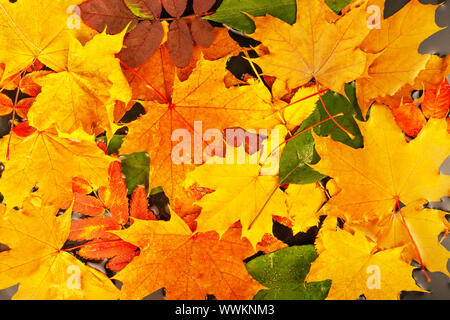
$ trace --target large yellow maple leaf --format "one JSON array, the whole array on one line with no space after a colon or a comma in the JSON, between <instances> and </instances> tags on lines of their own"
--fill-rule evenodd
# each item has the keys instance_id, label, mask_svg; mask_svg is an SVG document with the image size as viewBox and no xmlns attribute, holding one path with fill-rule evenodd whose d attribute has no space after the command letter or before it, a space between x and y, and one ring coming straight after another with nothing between
<instances>
[{"instance_id":1,"label":"large yellow maple leaf","mask_svg":"<svg viewBox=\"0 0 450 320\"><path fill-rule=\"evenodd\" d=\"M37 96L36 100L28 114L30 124L40 130L44 130L56 124L59 129L65 132L72 132L79 128L83 128L88 133L99 133L106 129L111 131L111 121L113 121L113 107L116 99L127 103L131 97L131 90L122 72L119 61L115 56L122 48L124 32L116 35L107 35L105 32L97 35L83 46L79 41L73 38L70 44L67 62L67 69L61 72L53 73L41 78L37 81L42 87L42 92Z\"/></svg>"},{"instance_id":2,"label":"large yellow maple leaf","mask_svg":"<svg viewBox=\"0 0 450 320\"><path fill-rule=\"evenodd\" d=\"M422 4L417 0L411 0L398 12L386 19L381 19L379 27L372 29L362 44L361 49L370 55L365 73L357 82L357 94L364 116L370 104L371 99L395 94L405 84L413 85L416 77L426 68L427 63L431 58L432 54L420 54L418 50L421 42L434 33L442 29L435 24L435 14L436 6ZM368 4L384 8L385 0L371 0Z\"/></svg>"},{"instance_id":3,"label":"large yellow maple leaf","mask_svg":"<svg viewBox=\"0 0 450 320\"><path fill-rule=\"evenodd\" d=\"M202 209L201 214L197 219L198 231L203 232L214 230L221 235L235 222L240 221L242 225L242 236L248 238L254 247L265 234L272 234L272 215L287 216L287 196L279 187L277 158L272 156L283 149L278 149L278 142L283 141L285 134L279 134L280 140L275 142L268 138L263 147L274 152L265 153L259 152L247 157L244 161L229 161L231 158L230 154L238 160L239 154L244 154L244 147L234 148L227 148L227 155L226 159L219 157L210 158L206 163L195 168L195 170L189 173L185 182L185 186L196 184L201 187L210 189L215 191L204 195L197 203Z\"/></svg>"},{"instance_id":4,"label":"large yellow maple leaf","mask_svg":"<svg viewBox=\"0 0 450 320\"><path fill-rule=\"evenodd\" d=\"M0 243L6 244L10 250L0 252L0 288L6 288L19 283L19 290L13 298L18 299L46 300L53 299L118 299L119 291L105 275L98 271L85 265L69 253L61 249L66 241L70 231L71 217L70 210L62 215L56 216L58 208L44 205L38 197L32 196L25 201L23 210L10 210L6 213L4 206L0 215Z\"/></svg>"},{"instance_id":5,"label":"large yellow maple leaf","mask_svg":"<svg viewBox=\"0 0 450 320\"><path fill-rule=\"evenodd\" d=\"M262 42L268 49L270 53L262 56L255 61L262 69L265 74L277 77L273 87L276 97L308 82L314 77L321 85L338 92L343 92L344 84L353 80L362 75L366 62L365 54L357 48L370 30L367 28L366 1L359 2L354 8L340 17L334 14L322 0L297 0L297 20L295 24L291 25L271 16L260 17L254 18L256 30L252 37Z\"/></svg>"},{"instance_id":6,"label":"large yellow maple leaf","mask_svg":"<svg viewBox=\"0 0 450 320\"><path fill-rule=\"evenodd\" d=\"M205 233L192 233L187 224L176 214L172 212L170 221L149 221L134 219L131 227L121 231L111 231L119 236L124 240L138 246L141 251L140 255L114 277L123 282L121 293L121 299L140 299L165 286L167 299L184 299L203 300L208 294L212 294L218 299L251 299L262 286L250 277L245 268L243 260L255 252L248 241L241 238L241 228L230 228L219 240L219 235L213 231Z\"/></svg>"},{"instance_id":7,"label":"large yellow maple leaf","mask_svg":"<svg viewBox=\"0 0 450 320\"><path fill-rule=\"evenodd\" d=\"M53 70L58 71L63 71L66 67L67 57L70 43L74 35L81 36L86 36L88 33L80 22L80 28L70 28L70 14L68 14L69 9L83 1L81 0L61 0L57 1L49 0L23 0L14 2L6 0L0 0L0 62L5 63L6 67L3 76L4 79L25 69L37 59Z\"/></svg>"},{"instance_id":8,"label":"large yellow maple leaf","mask_svg":"<svg viewBox=\"0 0 450 320\"><path fill-rule=\"evenodd\" d=\"M0 191L4 197L4 202L11 207L17 206L21 207L23 201L29 194L37 184L40 193L46 202L52 202L56 205L61 207L72 198L72 178L77 177L83 178L95 186L108 185L108 165L114 159L106 155L98 148L93 139L90 141L58 136L58 132L54 128L47 131L37 131L26 137L21 137L15 134L11 138L9 159L6 158L9 136L4 137L0 143L0 159L4 165L5 169L0 179Z\"/></svg>"},{"instance_id":9,"label":"large yellow maple leaf","mask_svg":"<svg viewBox=\"0 0 450 320\"><path fill-rule=\"evenodd\" d=\"M364 140L364 147L360 149L354 149L326 138L315 136L317 150L322 159L313 167L322 173L334 178L341 191L326 204L323 209L325 213L343 217L350 221L360 221L380 218L393 212L398 200L406 205L420 199L425 199L429 201L437 201L448 193L450 186L450 177L439 173L439 168L443 162L450 154L450 141L445 120L430 119L423 129L415 139L407 143L403 134L396 124L391 112L386 106L374 105L371 110L369 121L359 123Z\"/></svg>"},{"instance_id":10,"label":"large yellow maple leaf","mask_svg":"<svg viewBox=\"0 0 450 320\"><path fill-rule=\"evenodd\" d=\"M402 247L376 252L376 243L370 241L360 232L350 233L340 229L336 231L324 231L319 234L320 240L324 247L319 256L312 264L306 280L308 282L332 279L332 284L327 299L354 300L363 294L367 299L382 300L399 298L400 290L418 291L422 290L415 284L412 274L414 267L401 260Z\"/></svg>"},{"instance_id":11,"label":"large yellow maple leaf","mask_svg":"<svg viewBox=\"0 0 450 320\"><path fill-rule=\"evenodd\" d=\"M270 92L260 83L227 88L224 83L225 68L227 57L216 61L199 60L195 69L187 81L181 82L177 77L174 81L172 95L168 97L161 95L166 103L159 103L151 101L141 102L147 112L143 117L128 125L129 131L120 150L121 154L143 151L148 151L151 160L150 179L151 187L162 187L169 198L173 200L180 189L180 183L184 180L185 174L193 167L193 163L199 164L203 162L203 151L208 144L214 141L215 137L209 137L209 141L203 141L204 135L208 130L213 129L221 131L231 127L238 127L255 129L264 128L270 129L274 124L273 109ZM172 158L174 147L180 143L181 136L191 150L191 158L181 163L175 163ZM171 137L178 132L180 136Z\"/></svg>"}]
</instances>

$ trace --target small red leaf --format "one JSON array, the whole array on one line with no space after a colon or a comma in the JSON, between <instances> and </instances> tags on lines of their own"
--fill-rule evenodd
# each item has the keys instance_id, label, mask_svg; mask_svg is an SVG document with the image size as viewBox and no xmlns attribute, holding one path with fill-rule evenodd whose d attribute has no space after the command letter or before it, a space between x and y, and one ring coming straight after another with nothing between
<instances>
[{"instance_id":1,"label":"small red leaf","mask_svg":"<svg viewBox=\"0 0 450 320\"><path fill-rule=\"evenodd\" d=\"M118 224L123 225L128 221L129 215L128 208L127 187L121 171L121 165L120 161L115 161L110 164L109 170L109 186L106 188L99 188L99 196L105 203L106 207L110 209L110 213L112 217Z\"/></svg>"},{"instance_id":2,"label":"small red leaf","mask_svg":"<svg viewBox=\"0 0 450 320\"><path fill-rule=\"evenodd\" d=\"M148 209L148 201L145 189L145 186L139 185L133 193L132 198L130 202L130 216L140 219L149 220L156 220L156 219L152 211Z\"/></svg>"},{"instance_id":3,"label":"small red leaf","mask_svg":"<svg viewBox=\"0 0 450 320\"><path fill-rule=\"evenodd\" d=\"M115 34L119 33L131 22L137 23L137 19L133 14L126 6L122 0L89 0L79 5L81 13L80 14L82 20L89 26L99 32L103 32L106 26L108 34Z\"/></svg>"},{"instance_id":4,"label":"small red leaf","mask_svg":"<svg viewBox=\"0 0 450 320\"><path fill-rule=\"evenodd\" d=\"M35 101L37 99L34 97L30 97L32 98L25 98L19 101L15 106L16 112L21 118L27 118L27 115L29 110Z\"/></svg>"},{"instance_id":5,"label":"small red leaf","mask_svg":"<svg viewBox=\"0 0 450 320\"><path fill-rule=\"evenodd\" d=\"M411 103L406 103L408 104L403 104L398 107L392 109L395 120L400 128L410 137L416 137L426 123L426 120L422 112L415 104Z\"/></svg>"},{"instance_id":6,"label":"small red leaf","mask_svg":"<svg viewBox=\"0 0 450 320\"><path fill-rule=\"evenodd\" d=\"M163 2L164 7L169 14L173 17L179 18L184 12L186 8L187 4L187 0L162 0Z\"/></svg>"},{"instance_id":7,"label":"small red leaf","mask_svg":"<svg viewBox=\"0 0 450 320\"><path fill-rule=\"evenodd\" d=\"M113 240L109 239L104 240L100 239L98 240L94 240L86 244L79 250L78 254L83 257L87 259L105 259L124 254L124 255L128 256L136 251L137 247L131 244L120 239Z\"/></svg>"},{"instance_id":8,"label":"small red leaf","mask_svg":"<svg viewBox=\"0 0 450 320\"><path fill-rule=\"evenodd\" d=\"M215 4L216 0L194 0L193 4L193 8L196 15L201 15L205 13Z\"/></svg>"},{"instance_id":9,"label":"small red leaf","mask_svg":"<svg viewBox=\"0 0 450 320\"><path fill-rule=\"evenodd\" d=\"M35 71L24 76L20 81L19 85L22 92L32 97L36 97L41 91L41 87L40 85L36 83L36 79L41 78L49 74L53 73L53 71Z\"/></svg>"},{"instance_id":10,"label":"small red leaf","mask_svg":"<svg viewBox=\"0 0 450 320\"><path fill-rule=\"evenodd\" d=\"M28 72L41 71L39 70L43 69L45 65L37 59L33 62L33 64L29 66L26 70Z\"/></svg>"},{"instance_id":11,"label":"small red leaf","mask_svg":"<svg viewBox=\"0 0 450 320\"><path fill-rule=\"evenodd\" d=\"M0 93L0 116L2 116L7 115L11 113L13 108L13 103L11 99L6 95L2 93Z\"/></svg>"},{"instance_id":12,"label":"small red leaf","mask_svg":"<svg viewBox=\"0 0 450 320\"><path fill-rule=\"evenodd\" d=\"M81 219L72 221L70 233L68 238L69 240L78 241L90 240L108 237L112 238L116 238L115 236L109 233L106 233L107 230L119 230L120 226L110 217L103 216L99 217Z\"/></svg>"},{"instance_id":13,"label":"small red leaf","mask_svg":"<svg viewBox=\"0 0 450 320\"><path fill-rule=\"evenodd\" d=\"M27 120L14 126L13 129L14 133L21 137L26 137L34 133L36 130L35 128L30 126Z\"/></svg>"},{"instance_id":14,"label":"small red leaf","mask_svg":"<svg viewBox=\"0 0 450 320\"><path fill-rule=\"evenodd\" d=\"M128 250L128 252L127 253L123 253L110 259L106 265L107 268L113 271L118 272L122 270L126 265L131 262L134 257L139 255L140 253L139 251L133 250L135 251Z\"/></svg>"},{"instance_id":15,"label":"small red leaf","mask_svg":"<svg viewBox=\"0 0 450 320\"><path fill-rule=\"evenodd\" d=\"M120 53L119 56L122 61L130 67L134 68L141 65L152 56L159 47L164 36L163 26L159 20L152 23L147 20L146 21L140 22L136 28L129 33L127 35L124 42L124 47Z\"/></svg>"},{"instance_id":16,"label":"small red leaf","mask_svg":"<svg viewBox=\"0 0 450 320\"><path fill-rule=\"evenodd\" d=\"M168 38L167 42L170 55L174 63L177 67L182 68L188 65L192 57L193 53L193 43L190 31L188 25L182 20L174 20L170 25L168 34Z\"/></svg>"},{"instance_id":17,"label":"small red leaf","mask_svg":"<svg viewBox=\"0 0 450 320\"><path fill-rule=\"evenodd\" d=\"M432 89L426 90L424 94L424 98L421 104L422 111L426 118L442 118L446 117L449 111L450 101L450 88L448 82L445 77L443 81L437 89Z\"/></svg>"},{"instance_id":18,"label":"small red leaf","mask_svg":"<svg viewBox=\"0 0 450 320\"><path fill-rule=\"evenodd\" d=\"M82 178L76 177L75 176L72 180L72 191L75 193L88 194L92 192L92 188L89 183L89 182Z\"/></svg>"},{"instance_id":19,"label":"small red leaf","mask_svg":"<svg viewBox=\"0 0 450 320\"><path fill-rule=\"evenodd\" d=\"M191 25L191 30L194 41L199 45L206 48L210 47L214 40L215 34L212 25L207 21L199 17L195 17Z\"/></svg>"},{"instance_id":20,"label":"small red leaf","mask_svg":"<svg viewBox=\"0 0 450 320\"><path fill-rule=\"evenodd\" d=\"M79 193L74 193L74 200L73 211L84 215L93 216L97 216L103 214L105 209L101 201L94 197Z\"/></svg>"}]
</instances>

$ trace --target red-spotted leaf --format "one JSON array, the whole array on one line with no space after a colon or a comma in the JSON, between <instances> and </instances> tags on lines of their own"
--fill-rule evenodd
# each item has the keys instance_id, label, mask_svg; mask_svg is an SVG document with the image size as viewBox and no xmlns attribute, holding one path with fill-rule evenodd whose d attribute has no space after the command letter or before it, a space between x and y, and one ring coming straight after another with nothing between
<instances>
[{"instance_id":1,"label":"red-spotted leaf","mask_svg":"<svg viewBox=\"0 0 450 320\"><path fill-rule=\"evenodd\" d=\"M191 25L191 30L192 36L195 42L199 45L206 48L210 47L214 40L215 34L212 25L207 21L199 17L195 17Z\"/></svg>"},{"instance_id":2,"label":"red-spotted leaf","mask_svg":"<svg viewBox=\"0 0 450 320\"><path fill-rule=\"evenodd\" d=\"M447 79L444 79L439 88L426 90L424 93L424 98L421 104L422 111L426 118L442 118L446 117L449 111L450 101L450 88Z\"/></svg>"},{"instance_id":3,"label":"red-spotted leaf","mask_svg":"<svg viewBox=\"0 0 450 320\"><path fill-rule=\"evenodd\" d=\"M137 18L126 6L122 0L89 0L80 4L80 16L84 23L99 32L103 32L105 28L107 28L106 32L109 34L115 34L120 33L131 21L133 26L133 24L137 23Z\"/></svg>"},{"instance_id":4,"label":"red-spotted leaf","mask_svg":"<svg viewBox=\"0 0 450 320\"><path fill-rule=\"evenodd\" d=\"M196 15L200 15L205 13L215 4L216 0L194 0L193 3L193 8Z\"/></svg>"},{"instance_id":5,"label":"red-spotted leaf","mask_svg":"<svg viewBox=\"0 0 450 320\"><path fill-rule=\"evenodd\" d=\"M159 47L163 39L164 33L163 26L159 20L152 22L146 20L138 24L136 28L131 31L126 37L124 41L124 47L119 55L120 59L130 67L134 68L140 66L154 54Z\"/></svg>"},{"instance_id":6,"label":"red-spotted leaf","mask_svg":"<svg viewBox=\"0 0 450 320\"><path fill-rule=\"evenodd\" d=\"M162 9L161 2L160 0L124 0L126 5L133 13L135 15L141 18L148 19L157 19L160 17Z\"/></svg>"},{"instance_id":7,"label":"red-spotted leaf","mask_svg":"<svg viewBox=\"0 0 450 320\"><path fill-rule=\"evenodd\" d=\"M184 12L186 8L187 4L187 0L162 0L165 9L171 16L179 18Z\"/></svg>"},{"instance_id":8,"label":"red-spotted leaf","mask_svg":"<svg viewBox=\"0 0 450 320\"><path fill-rule=\"evenodd\" d=\"M174 20L170 25L168 34L168 38L167 42L170 55L174 63L177 67L182 68L188 65L192 57L193 53L193 42L189 28L187 24L182 20Z\"/></svg>"}]
</instances>

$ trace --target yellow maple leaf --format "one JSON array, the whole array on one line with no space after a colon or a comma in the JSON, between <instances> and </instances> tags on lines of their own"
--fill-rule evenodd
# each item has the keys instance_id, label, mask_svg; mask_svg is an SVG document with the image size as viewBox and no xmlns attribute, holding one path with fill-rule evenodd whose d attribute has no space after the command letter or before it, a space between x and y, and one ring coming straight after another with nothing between
<instances>
[{"instance_id":1,"label":"yellow maple leaf","mask_svg":"<svg viewBox=\"0 0 450 320\"><path fill-rule=\"evenodd\" d=\"M40 130L44 130L56 124L59 129L65 132L71 132L81 127L88 133L99 133L105 130L112 131L111 124L113 120L113 109L115 101L119 100L127 103L131 97L131 90L122 72L119 61L115 56L121 49L125 31L116 35L107 35L106 32L97 35L83 46L79 41L73 38L70 44L67 63L67 70L42 77L37 81L42 87L42 91L37 97L28 114L30 124Z\"/></svg>"},{"instance_id":2,"label":"yellow maple leaf","mask_svg":"<svg viewBox=\"0 0 450 320\"><path fill-rule=\"evenodd\" d=\"M165 286L167 299L205 299L206 295L212 294L218 299L251 299L262 286L250 277L245 268L243 260L255 252L247 240L241 239L240 228L230 228L219 240L219 235L213 231L205 233L192 233L187 224L176 214L172 212L170 221L149 221L134 219L131 227L121 231L111 231L126 241L136 245L140 248L141 254L114 277L124 283L121 292L121 299L140 299Z\"/></svg>"},{"instance_id":3,"label":"yellow maple leaf","mask_svg":"<svg viewBox=\"0 0 450 320\"><path fill-rule=\"evenodd\" d=\"M6 64L3 80L4 79L25 69L37 59L55 71L63 71L66 66L67 57L70 43L74 35L79 36L85 36L90 32L87 32L80 22L80 28L69 28L69 18L68 9L82 2L82 0L62 0L58 1L48 0L24 0L12 2L7 0L0 0L0 61Z\"/></svg>"},{"instance_id":4,"label":"yellow maple leaf","mask_svg":"<svg viewBox=\"0 0 450 320\"><path fill-rule=\"evenodd\" d=\"M357 80L357 93L358 101L362 107L363 115L367 112L371 99L395 94L405 84L413 85L416 78L422 70L426 68L427 63L431 58L432 54L420 54L418 51L420 43L429 36L442 29L435 24L435 14L436 6L422 4L417 0L411 0L398 12L386 19L382 19L378 28L373 28L361 45L361 49L370 55L364 76ZM383 9L385 0L370 0L369 4Z\"/></svg>"},{"instance_id":5,"label":"yellow maple leaf","mask_svg":"<svg viewBox=\"0 0 450 320\"><path fill-rule=\"evenodd\" d=\"M96 186L106 185L108 181L108 165L114 159L106 155L96 145L93 138L89 141L63 137L59 137L55 128L47 131L37 131L26 137L15 135L11 137L9 161L6 157L8 141L9 136L4 137L0 143L0 158L4 165L5 169L0 179L0 190L4 197L4 202L11 207L17 206L21 208L22 202L37 184L45 202L51 202L60 207L72 198L72 178L77 177L83 178Z\"/></svg>"},{"instance_id":6,"label":"yellow maple leaf","mask_svg":"<svg viewBox=\"0 0 450 320\"><path fill-rule=\"evenodd\" d=\"M227 148L227 155L231 154L236 157L235 161L229 161L231 155L225 158L215 157L211 158L204 164L195 168L186 178L185 186L189 187L195 183L202 187L205 187L214 191L203 196L197 203L202 209L201 213L197 220L199 233L214 230L221 235L234 223L240 220L242 227L242 236L248 238L255 248L265 234L272 234L272 215L287 216L286 195L279 187L278 174L278 165L275 152L281 152L277 145L284 139L284 134L279 134L280 140L273 142L269 136L264 147L274 152L264 153L260 152L247 156L246 161L239 160L239 154L245 154L244 147L234 148Z\"/></svg>"},{"instance_id":7,"label":"yellow maple leaf","mask_svg":"<svg viewBox=\"0 0 450 320\"><path fill-rule=\"evenodd\" d=\"M340 216L350 221L363 221L385 216L393 212L398 200L407 205L419 199L426 199L430 201L438 201L442 196L446 195L450 187L450 177L439 173L439 168L450 152L450 141L446 128L445 120L431 119L415 139L407 143L403 134L396 124L391 112L387 107L380 105L373 105L369 121L359 123L364 140L364 149L354 149L326 138L315 136L316 148L322 158L318 164L311 166L319 171L334 178L341 191L324 206L324 213Z\"/></svg>"},{"instance_id":8,"label":"yellow maple leaf","mask_svg":"<svg viewBox=\"0 0 450 320\"><path fill-rule=\"evenodd\" d=\"M402 247L376 252L376 243L369 241L360 231L353 234L343 230L331 231L327 230L319 234L323 249L318 258L312 263L310 271L306 278L307 282L331 279L332 283L327 299L354 300L363 294L368 299L381 300L398 299L401 290L421 291L412 277L412 271L414 267L401 260Z\"/></svg>"},{"instance_id":9,"label":"yellow maple leaf","mask_svg":"<svg viewBox=\"0 0 450 320\"><path fill-rule=\"evenodd\" d=\"M0 215L0 242L8 246L9 250L0 252L0 288L6 288L19 283L19 288L13 299L20 299L45 300L54 299L118 299L119 291L105 275L98 271L85 265L69 253L61 250L70 232L71 216L71 210L57 217L57 207L43 205L40 198L31 196L25 201L23 210L10 210Z\"/></svg>"},{"instance_id":10,"label":"yellow maple leaf","mask_svg":"<svg viewBox=\"0 0 450 320\"><path fill-rule=\"evenodd\" d=\"M252 37L262 42L268 49L270 53L262 56L255 61L262 69L265 74L277 77L273 89L276 96L280 96L284 93L307 83L313 78L325 87L337 92L343 92L344 84L353 80L362 75L366 62L365 54L357 48L369 31L366 20L366 1L363 1L341 17L334 14L327 6L324 1L297 0L297 20L295 24L291 25L271 16L260 17L254 18L256 30Z\"/></svg>"}]
</instances>

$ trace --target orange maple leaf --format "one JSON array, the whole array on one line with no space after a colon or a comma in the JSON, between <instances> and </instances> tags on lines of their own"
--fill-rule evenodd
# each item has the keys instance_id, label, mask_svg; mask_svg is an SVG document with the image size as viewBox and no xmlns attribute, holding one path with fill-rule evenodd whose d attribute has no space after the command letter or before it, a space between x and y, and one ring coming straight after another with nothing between
<instances>
[{"instance_id":1,"label":"orange maple leaf","mask_svg":"<svg viewBox=\"0 0 450 320\"><path fill-rule=\"evenodd\" d=\"M173 212L170 221L148 221L135 219L133 224L129 229L113 232L124 240L138 246L142 253L114 277L124 283L121 292L121 299L140 299L165 286L167 299L205 299L206 295L211 294L218 299L251 299L262 286L248 275L243 260L254 253L252 247L248 241L241 238L241 228L230 228L220 240L218 235L215 231L204 233L192 233L187 224Z\"/></svg>"}]
</instances>

